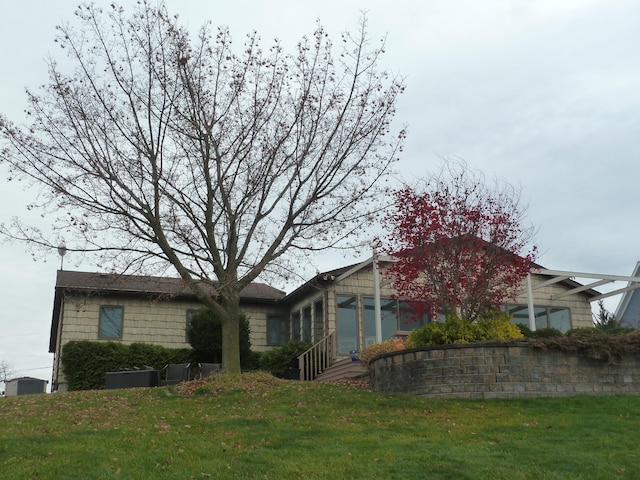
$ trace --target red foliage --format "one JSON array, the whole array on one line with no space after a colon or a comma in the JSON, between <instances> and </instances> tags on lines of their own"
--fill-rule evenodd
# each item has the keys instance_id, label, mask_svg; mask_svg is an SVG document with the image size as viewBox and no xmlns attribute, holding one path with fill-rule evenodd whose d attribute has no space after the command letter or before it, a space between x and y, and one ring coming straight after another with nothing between
<instances>
[{"instance_id":1,"label":"red foliage","mask_svg":"<svg viewBox=\"0 0 640 480\"><path fill-rule=\"evenodd\" d=\"M486 188L482 178L463 167L459 172L452 172L451 178L440 176L431 181L422 193L407 186L395 192L395 208L388 218L391 234L384 250L399 260L388 270L399 297L406 299L414 306L414 315L429 313L433 318L438 311L449 314L456 312L463 318L474 320L486 309L500 306L507 299L514 298L530 268L536 253L535 247L523 254L532 235L532 229L525 229L522 225L523 214L519 206L519 197L514 189L508 185L493 189Z\"/></svg>"}]
</instances>

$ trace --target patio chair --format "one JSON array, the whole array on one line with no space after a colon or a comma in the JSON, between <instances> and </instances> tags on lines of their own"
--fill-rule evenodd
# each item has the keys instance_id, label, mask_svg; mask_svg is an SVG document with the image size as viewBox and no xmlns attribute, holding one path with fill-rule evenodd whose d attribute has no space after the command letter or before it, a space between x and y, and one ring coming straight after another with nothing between
<instances>
[{"instance_id":1,"label":"patio chair","mask_svg":"<svg viewBox=\"0 0 640 480\"><path fill-rule=\"evenodd\" d=\"M174 385L179 383L185 381L189 380L189 370L190 364L168 364L160 370L160 374L161 378L160 385Z\"/></svg>"},{"instance_id":2,"label":"patio chair","mask_svg":"<svg viewBox=\"0 0 640 480\"><path fill-rule=\"evenodd\" d=\"M217 363L199 363L199 378L201 379L211 375L221 373L221 364Z\"/></svg>"}]
</instances>

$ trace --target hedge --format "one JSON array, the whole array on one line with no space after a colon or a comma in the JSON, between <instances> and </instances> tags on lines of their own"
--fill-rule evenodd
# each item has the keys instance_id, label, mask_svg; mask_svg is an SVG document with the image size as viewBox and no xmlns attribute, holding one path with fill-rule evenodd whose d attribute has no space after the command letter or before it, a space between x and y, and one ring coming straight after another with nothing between
<instances>
[{"instance_id":1,"label":"hedge","mask_svg":"<svg viewBox=\"0 0 640 480\"><path fill-rule=\"evenodd\" d=\"M135 368L148 367L159 369L170 363L188 363L193 361L193 349L171 349L160 346L141 343L135 343L128 345L116 342L83 341L71 341L64 345L61 358L64 374L68 382L68 390L77 390L104 389L106 373L112 371L130 370Z\"/></svg>"}]
</instances>

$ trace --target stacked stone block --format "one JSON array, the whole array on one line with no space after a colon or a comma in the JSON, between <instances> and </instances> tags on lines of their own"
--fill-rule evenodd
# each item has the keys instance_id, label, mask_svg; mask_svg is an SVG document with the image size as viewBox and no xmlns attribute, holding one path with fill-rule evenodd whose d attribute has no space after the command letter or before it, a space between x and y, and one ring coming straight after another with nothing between
<instances>
[{"instance_id":1,"label":"stacked stone block","mask_svg":"<svg viewBox=\"0 0 640 480\"><path fill-rule=\"evenodd\" d=\"M579 353L569 353L556 350L544 350L525 343L506 344L496 343L475 345L457 345L420 348L385 354L372 361L370 365L370 380L373 391L384 393L399 393L437 398L473 398L482 399L497 398L501 399L514 398L555 397L584 394L599 395L640 393L640 357L628 355L615 364L589 358Z\"/></svg>"}]
</instances>

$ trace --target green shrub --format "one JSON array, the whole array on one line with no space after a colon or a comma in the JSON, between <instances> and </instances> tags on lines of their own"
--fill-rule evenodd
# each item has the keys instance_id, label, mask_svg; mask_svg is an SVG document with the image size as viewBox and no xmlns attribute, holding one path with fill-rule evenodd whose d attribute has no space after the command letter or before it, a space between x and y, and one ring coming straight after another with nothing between
<instances>
[{"instance_id":1,"label":"green shrub","mask_svg":"<svg viewBox=\"0 0 640 480\"><path fill-rule=\"evenodd\" d=\"M546 349L555 349L570 352L577 352L591 358L604 361L608 363L617 363L625 354L638 355L640 352L640 330L633 330L632 332L620 335L612 335L604 333L599 330L595 332L587 328L575 329L569 334L557 336L549 338L533 338L528 341L536 347Z\"/></svg>"},{"instance_id":2,"label":"green shrub","mask_svg":"<svg viewBox=\"0 0 640 480\"><path fill-rule=\"evenodd\" d=\"M497 340L508 340L522 338L523 334L516 324L512 323L508 320L500 318L495 318L493 319L481 320L476 324L474 325L479 333L478 341Z\"/></svg>"},{"instance_id":3,"label":"green shrub","mask_svg":"<svg viewBox=\"0 0 640 480\"><path fill-rule=\"evenodd\" d=\"M260 357L260 365L263 370L275 372L280 372L290 368L298 368L298 362L297 357L313 346L311 343L298 341L291 341L280 346L262 353Z\"/></svg>"},{"instance_id":4,"label":"green shrub","mask_svg":"<svg viewBox=\"0 0 640 480\"><path fill-rule=\"evenodd\" d=\"M222 359L222 330L221 321L209 309L201 309L193 314L190 319L187 329L187 339L194 350L196 361L200 362L215 363L221 363ZM254 363L250 340L250 327L249 322L245 315L241 314L239 319L240 339L240 358L241 366L245 369L251 368Z\"/></svg>"},{"instance_id":5,"label":"green shrub","mask_svg":"<svg viewBox=\"0 0 640 480\"><path fill-rule=\"evenodd\" d=\"M117 371L148 367L159 369L170 363L188 363L193 361L193 349L171 349L155 345L136 343L128 345L117 342L84 341L71 341L64 345L61 358L64 374L68 382L68 390L81 390L100 389L104 388L106 373L110 371Z\"/></svg>"},{"instance_id":6,"label":"green shrub","mask_svg":"<svg viewBox=\"0 0 640 480\"><path fill-rule=\"evenodd\" d=\"M591 334L604 333L594 327L578 327L568 330L565 335L571 336L587 334Z\"/></svg>"},{"instance_id":7,"label":"green shrub","mask_svg":"<svg viewBox=\"0 0 640 480\"><path fill-rule=\"evenodd\" d=\"M408 339L410 343L416 346L444 345L449 344L463 344L491 340L508 340L522 338L522 334L517 325L510 322L507 316L500 315L488 316L474 323L461 319L454 315L449 315L443 323L431 323L413 330Z\"/></svg>"},{"instance_id":8,"label":"green shrub","mask_svg":"<svg viewBox=\"0 0 640 480\"><path fill-rule=\"evenodd\" d=\"M381 354L401 350L405 348L405 344L399 339L393 339L370 345L358 353L358 358L364 366L368 366L369 362L375 357Z\"/></svg>"},{"instance_id":9,"label":"green shrub","mask_svg":"<svg viewBox=\"0 0 640 480\"><path fill-rule=\"evenodd\" d=\"M544 327L546 328L541 328L531 332L531 338L551 338L561 336L564 334L561 331L555 328L551 327Z\"/></svg>"},{"instance_id":10,"label":"green shrub","mask_svg":"<svg viewBox=\"0 0 640 480\"><path fill-rule=\"evenodd\" d=\"M528 325L519 323L515 324L525 338L532 338L533 336L533 332L529 327Z\"/></svg>"}]
</instances>

